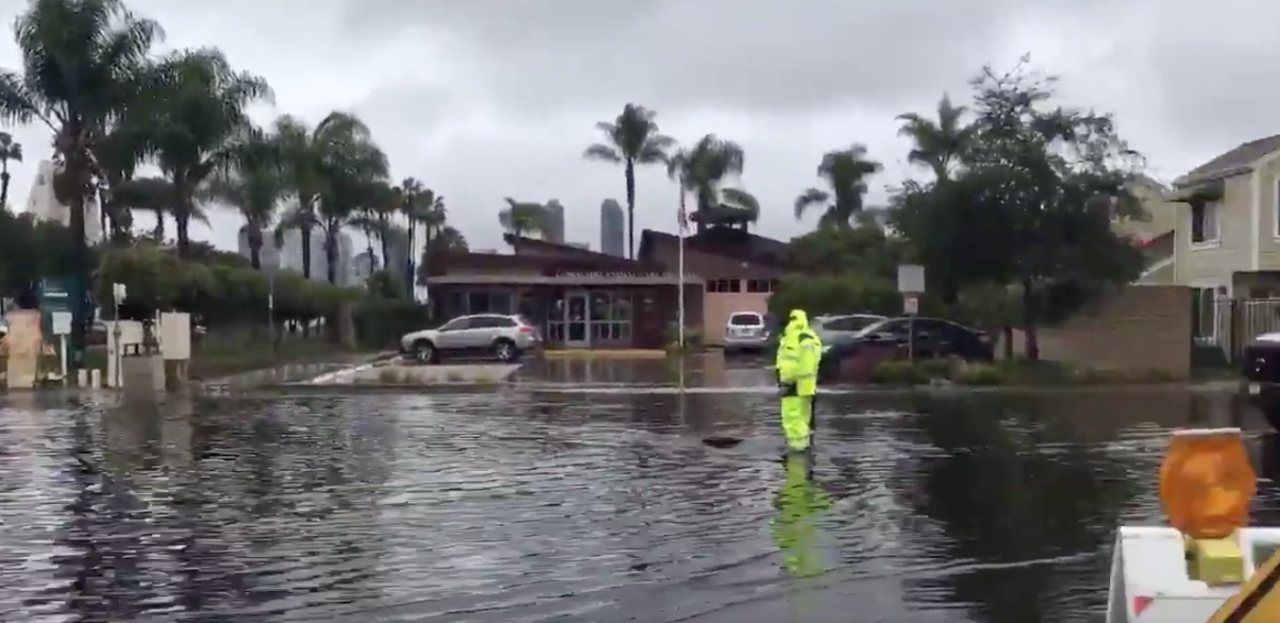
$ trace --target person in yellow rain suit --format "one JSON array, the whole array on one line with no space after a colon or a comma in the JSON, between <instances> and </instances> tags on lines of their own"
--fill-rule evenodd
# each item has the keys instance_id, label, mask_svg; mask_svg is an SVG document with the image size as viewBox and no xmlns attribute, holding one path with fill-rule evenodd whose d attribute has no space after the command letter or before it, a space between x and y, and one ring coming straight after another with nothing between
<instances>
[{"instance_id":1,"label":"person in yellow rain suit","mask_svg":"<svg viewBox=\"0 0 1280 623\"><path fill-rule=\"evenodd\" d=\"M810 449L814 424L813 410L817 384L817 375L823 347L818 336L810 329L806 313L799 309L790 311L788 322L780 337L775 363L781 395L781 422L789 451L801 452Z\"/></svg>"},{"instance_id":2,"label":"person in yellow rain suit","mask_svg":"<svg viewBox=\"0 0 1280 623\"><path fill-rule=\"evenodd\" d=\"M812 457L807 453L788 453L784 458L785 480L774 501L777 512L772 522L771 531L774 542L783 556L784 567L794 578L810 578L823 574L826 570L817 541L818 529L814 522L818 514L834 507L831 498L812 478Z\"/></svg>"}]
</instances>

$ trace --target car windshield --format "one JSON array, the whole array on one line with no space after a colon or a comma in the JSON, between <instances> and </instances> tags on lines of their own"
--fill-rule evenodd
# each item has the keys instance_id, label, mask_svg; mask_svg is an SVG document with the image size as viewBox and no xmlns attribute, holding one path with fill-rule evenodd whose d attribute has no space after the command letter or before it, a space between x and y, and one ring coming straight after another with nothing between
<instances>
[{"instance_id":1,"label":"car windshield","mask_svg":"<svg viewBox=\"0 0 1280 623\"><path fill-rule=\"evenodd\" d=\"M738 313L731 316L729 320L729 325L734 326L761 326L764 324L761 316L753 313Z\"/></svg>"}]
</instances>

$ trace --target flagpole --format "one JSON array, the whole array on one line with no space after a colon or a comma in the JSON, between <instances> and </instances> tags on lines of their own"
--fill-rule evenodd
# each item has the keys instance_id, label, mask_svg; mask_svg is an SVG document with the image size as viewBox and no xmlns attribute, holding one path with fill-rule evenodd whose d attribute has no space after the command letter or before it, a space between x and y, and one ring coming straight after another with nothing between
<instances>
[{"instance_id":1,"label":"flagpole","mask_svg":"<svg viewBox=\"0 0 1280 623\"><path fill-rule=\"evenodd\" d=\"M679 235L677 268L678 272L678 311L677 315L678 327L678 345L682 352L685 345L685 270L684 263L686 214L685 209L685 191L681 183L678 222L678 235Z\"/></svg>"}]
</instances>

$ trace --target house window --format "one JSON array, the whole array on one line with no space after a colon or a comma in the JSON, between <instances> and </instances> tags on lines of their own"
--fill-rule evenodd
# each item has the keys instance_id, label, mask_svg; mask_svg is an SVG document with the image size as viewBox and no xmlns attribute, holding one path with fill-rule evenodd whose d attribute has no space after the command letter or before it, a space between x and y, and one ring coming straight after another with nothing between
<instances>
[{"instance_id":1,"label":"house window","mask_svg":"<svg viewBox=\"0 0 1280 623\"><path fill-rule=\"evenodd\" d=\"M706 286L706 291L713 293L737 293L741 291L741 280L737 279L716 279L707 281Z\"/></svg>"},{"instance_id":2,"label":"house window","mask_svg":"<svg viewBox=\"0 0 1280 623\"><path fill-rule=\"evenodd\" d=\"M1219 226L1220 222L1221 202L1217 201L1199 202L1192 204L1191 241L1193 245L1217 243L1220 238Z\"/></svg>"},{"instance_id":3,"label":"house window","mask_svg":"<svg viewBox=\"0 0 1280 623\"><path fill-rule=\"evenodd\" d=\"M776 287L776 280L758 279L752 279L747 281L747 286L746 291L750 293L770 293L775 291Z\"/></svg>"},{"instance_id":4,"label":"house window","mask_svg":"<svg viewBox=\"0 0 1280 623\"><path fill-rule=\"evenodd\" d=\"M1192 291L1193 297L1192 319L1193 337L1198 344L1215 344L1217 340L1218 316L1218 303L1215 287L1194 287Z\"/></svg>"}]
</instances>

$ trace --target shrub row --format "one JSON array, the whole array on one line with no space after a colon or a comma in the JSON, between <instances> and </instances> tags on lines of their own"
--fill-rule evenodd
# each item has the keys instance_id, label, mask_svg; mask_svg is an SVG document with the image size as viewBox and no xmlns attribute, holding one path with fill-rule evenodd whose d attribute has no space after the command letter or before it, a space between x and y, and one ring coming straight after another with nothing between
<instances>
[{"instance_id":1,"label":"shrub row","mask_svg":"<svg viewBox=\"0 0 1280 623\"><path fill-rule=\"evenodd\" d=\"M94 296L106 309L112 302L112 283L123 283L127 289L126 306L150 310L177 310L190 313L204 323L212 325L245 322L264 323L268 317L268 309L274 295L274 317L279 320L304 320L333 315L341 304L357 302L365 296L363 288L345 288L306 280L298 271L279 270L273 278L261 271L230 265L197 263L180 259L170 251L150 246L110 249L101 255L94 277Z\"/></svg>"}]
</instances>

